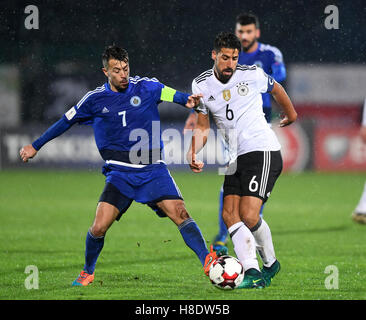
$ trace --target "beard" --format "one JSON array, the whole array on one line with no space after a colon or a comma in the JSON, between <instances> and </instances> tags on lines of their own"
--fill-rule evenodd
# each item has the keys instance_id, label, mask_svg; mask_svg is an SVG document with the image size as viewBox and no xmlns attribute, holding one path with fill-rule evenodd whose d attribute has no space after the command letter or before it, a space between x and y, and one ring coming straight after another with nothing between
<instances>
[{"instance_id":1,"label":"beard","mask_svg":"<svg viewBox=\"0 0 366 320\"><path fill-rule=\"evenodd\" d=\"M248 41L246 47L243 43L242 41L242 43L243 51L248 52L246 51L250 50L251 47L256 43L257 39L252 40L254 41L248 43Z\"/></svg>"},{"instance_id":2,"label":"beard","mask_svg":"<svg viewBox=\"0 0 366 320\"><path fill-rule=\"evenodd\" d=\"M229 68L225 69L221 71L216 66L215 68L215 72L217 77L219 81L223 83L227 83L229 81L233 74L234 70ZM228 74L224 74L225 71L229 71L232 73Z\"/></svg>"},{"instance_id":3,"label":"beard","mask_svg":"<svg viewBox=\"0 0 366 320\"><path fill-rule=\"evenodd\" d=\"M112 81L113 86L117 89L118 92L122 92L127 89L129 84L128 82L126 83L122 83L118 82L114 83Z\"/></svg>"}]
</instances>

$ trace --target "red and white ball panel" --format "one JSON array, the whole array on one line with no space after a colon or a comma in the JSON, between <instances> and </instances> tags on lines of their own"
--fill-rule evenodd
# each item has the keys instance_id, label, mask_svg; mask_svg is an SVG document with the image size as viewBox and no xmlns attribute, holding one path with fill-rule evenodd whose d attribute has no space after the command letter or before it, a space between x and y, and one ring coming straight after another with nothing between
<instances>
[{"instance_id":1,"label":"red and white ball panel","mask_svg":"<svg viewBox=\"0 0 366 320\"><path fill-rule=\"evenodd\" d=\"M239 260L234 257L227 255L225 255L220 257L211 265L209 273L209 277L212 283L217 287L221 289L234 289L243 281L244 277L244 269L242 265Z\"/></svg>"}]
</instances>

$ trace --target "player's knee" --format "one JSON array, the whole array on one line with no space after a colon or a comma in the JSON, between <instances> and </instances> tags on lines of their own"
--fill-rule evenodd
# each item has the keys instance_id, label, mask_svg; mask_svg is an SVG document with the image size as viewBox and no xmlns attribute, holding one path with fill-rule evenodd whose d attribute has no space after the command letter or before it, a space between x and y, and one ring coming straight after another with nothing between
<instances>
[{"instance_id":1,"label":"player's knee","mask_svg":"<svg viewBox=\"0 0 366 320\"><path fill-rule=\"evenodd\" d=\"M182 220L186 220L186 219L190 218L189 214L186 209L183 201L177 203L175 213L176 211L176 217Z\"/></svg>"},{"instance_id":2,"label":"player's knee","mask_svg":"<svg viewBox=\"0 0 366 320\"><path fill-rule=\"evenodd\" d=\"M226 226L230 226L240 221L240 219L237 214L234 210L226 209L224 208L222 212L222 216L223 220L226 225Z\"/></svg>"},{"instance_id":3,"label":"player's knee","mask_svg":"<svg viewBox=\"0 0 366 320\"><path fill-rule=\"evenodd\" d=\"M108 228L107 227L103 225L98 223L94 223L90 229L90 233L91 232L93 236L98 237L106 236L105 235L106 233Z\"/></svg>"},{"instance_id":4,"label":"player's knee","mask_svg":"<svg viewBox=\"0 0 366 320\"><path fill-rule=\"evenodd\" d=\"M257 225L260 219L260 217L255 215L251 216L248 216L244 218L244 221L243 221L248 228L251 229Z\"/></svg>"},{"instance_id":5,"label":"player's knee","mask_svg":"<svg viewBox=\"0 0 366 320\"><path fill-rule=\"evenodd\" d=\"M173 210L171 211L169 217L170 215L171 220L178 225L182 223L190 217L186 209L183 201L178 201L175 205Z\"/></svg>"},{"instance_id":6,"label":"player's knee","mask_svg":"<svg viewBox=\"0 0 366 320\"><path fill-rule=\"evenodd\" d=\"M164 213L176 224L179 225L189 218L191 218L190 217L185 207L184 201L180 200L177 200L173 201L169 201L169 203L163 203L159 206Z\"/></svg>"},{"instance_id":7,"label":"player's knee","mask_svg":"<svg viewBox=\"0 0 366 320\"><path fill-rule=\"evenodd\" d=\"M259 212L260 210L255 206L247 205L240 208L240 217L241 219L249 229L253 228L259 221L260 220L260 216Z\"/></svg>"}]
</instances>

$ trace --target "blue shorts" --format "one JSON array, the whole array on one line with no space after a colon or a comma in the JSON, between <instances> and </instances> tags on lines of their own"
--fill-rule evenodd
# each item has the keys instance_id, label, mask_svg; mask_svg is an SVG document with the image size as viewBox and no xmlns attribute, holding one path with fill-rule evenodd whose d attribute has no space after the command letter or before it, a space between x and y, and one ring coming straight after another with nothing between
<instances>
[{"instance_id":1,"label":"blue shorts","mask_svg":"<svg viewBox=\"0 0 366 320\"><path fill-rule=\"evenodd\" d=\"M156 205L159 201L170 199L177 199L184 200L179 189L165 164L159 164L149 165L142 170L138 169L125 170L123 171L117 170L112 166L104 167L103 173L106 175L106 185L99 201L107 202L115 206L119 209L120 213L117 219L118 220L124 212L126 212L133 200L137 202L149 205L160 217L167 216Z\"/></svg>"}]
</instances>

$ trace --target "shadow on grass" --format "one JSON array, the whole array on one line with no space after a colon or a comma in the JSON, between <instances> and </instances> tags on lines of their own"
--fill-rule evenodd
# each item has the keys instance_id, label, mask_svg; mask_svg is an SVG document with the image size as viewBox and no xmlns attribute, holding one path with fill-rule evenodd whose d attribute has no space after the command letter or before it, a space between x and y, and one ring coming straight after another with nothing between
<instances>
[{"instance_id":1,"label":"shadow on grass","mask_svg":"<svg viewBox=\"0 0 366 320\"><path fill-rule=\"evenodd\" d=\"M321 228L297 229L283 230L277 231L279 230L272 231L272 234L276 236L281 235L301 234L303 233L310 234L320 233L320 234L324 233L335 232L342 232L350 228L351 227L347 225L343 225L341 226L331 227Z\"/></svg>"}]
</instances>

